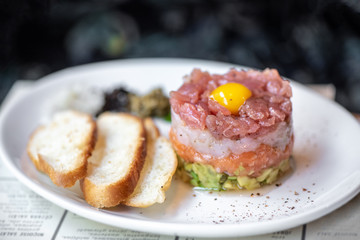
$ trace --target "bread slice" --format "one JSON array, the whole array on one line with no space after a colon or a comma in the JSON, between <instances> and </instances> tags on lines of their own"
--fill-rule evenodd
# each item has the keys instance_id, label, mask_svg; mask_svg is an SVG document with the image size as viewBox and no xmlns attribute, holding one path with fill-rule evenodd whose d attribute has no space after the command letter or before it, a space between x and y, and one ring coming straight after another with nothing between
<instances>
[{"instance_id":1,"label":"bread slice","mask_svg":"<svg viewBox=\"0 0 360 240\"><path fill-rule=\"evenodd\" d=\"M74 111L66 111L55 114L51 122L38 128L31 136L27 146L27 151L28 155L38 170L48 174L50 178L56 185L64 187L70 187L74 185L77 180L85 177L87 168L87 159L90 156L95 144L96 126L95 122L90 115Z\"/></svg>"},{"instance_id":2,"label":"bread slice","mask_svg":"<svg viewBox=\"0 0 360 240\"><path fill-rule=\"evenodd\" d=\"M97 208L112 207L117 205L129 197L134 190L138 181L142 169L144 164L146 153L146 135L143 121L139 118L126 113L115 113L105 112L99 116L97 121L98 137L92 156L88 160L88 169L86 177L81 182L81 188L84 194L85 200L91 205Z\"/></svg>"},{"instance_id":3,"label":"bread slice","mask_svg":"<svg viewBox=\"0 0 360 240\"><path fill-rule=\"evenodd\" d=\"M175 172L177 165L177 160L176 155L169 141L164 137L159 137L159 132L153 121L148 117L145 121L145 126L147 134L147 154L144 167L141 173L139 182L132 194L123 204L134 207L147 207L157 203L162 203L165 199L165 191L170 187L171 179Z\"/></svg>"}]
</instances>

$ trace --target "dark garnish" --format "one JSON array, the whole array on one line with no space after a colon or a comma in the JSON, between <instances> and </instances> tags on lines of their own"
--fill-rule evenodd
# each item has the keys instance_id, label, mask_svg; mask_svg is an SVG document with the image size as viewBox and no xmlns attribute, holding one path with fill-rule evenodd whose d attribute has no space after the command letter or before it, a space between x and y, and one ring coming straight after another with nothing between
<instances>
[{"instance_id":1,"label":"dark garnish","mask_svg":"<svg viewBox=\"0 0 360 240\"><path fill-rule=\"evenodd\" d=\"M121 87L117 88L110 92L105 94L105 103L102 109L97 115L101 113L106 111L121 112L129 112L133 114L143 118L148 117L170 117L171 121L169 99L162 92L161 88L157 88L153 90L149 93L143 96L127 91L125 88Z\"/></svg>"},{"instance_id":2,"label":"dark garnish","mask_svg":"<svg viewBox=\"0 0 360 240\"><path fill-rule=\"evenodd\" d=\"M129 112L130 108L130 104L129 93L127 90L122 87L118 88L117 88L110 92L105 94L105 102L103 107L100 112L110 111L121 112Z\"/></svg>"},{"instance_id":3,"label":"dark garnish","mask_svg":"<svg viewBox=\"0 0 360 240\"><path fill-rule=\"evenodd\" d=\"M143 96L136 95L134 94L130 94L130 111L135 114L141 117L162 117L167 116L170 112L170 107L169 100L163 93L161 89L162 88L158 88L154 89L149 93Z\"/></svg>"}]
</instances>

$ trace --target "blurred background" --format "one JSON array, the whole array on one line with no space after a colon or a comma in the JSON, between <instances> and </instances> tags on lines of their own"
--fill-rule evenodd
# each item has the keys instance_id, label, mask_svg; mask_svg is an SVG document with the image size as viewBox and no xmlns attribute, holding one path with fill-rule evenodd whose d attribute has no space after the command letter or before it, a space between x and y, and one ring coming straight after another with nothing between
<instances>
[{"instance_id":1,"label":"blurred background","mask_svg":"<svg viewBox=\"0 0 360 240\"><path fill-rule=\"evenodd\" d=\"M281 74L302 83L333 83L337 90L336 100L350 111L360 112L360 0L255 0L251 1L211 0L84 0L71 1L31 0L0 0L0 103L14 82L19 79L33 80L63 68L93 62L115 59L151 57L173 57L205 59L229 62L262 69L268 67L277 68Z\"/></svg>"}]
</instances>

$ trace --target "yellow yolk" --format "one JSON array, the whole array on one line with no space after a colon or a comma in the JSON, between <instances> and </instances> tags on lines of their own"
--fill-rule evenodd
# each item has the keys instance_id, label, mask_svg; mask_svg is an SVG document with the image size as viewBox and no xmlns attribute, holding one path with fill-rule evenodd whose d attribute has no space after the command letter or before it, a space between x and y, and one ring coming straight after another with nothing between
<instances>
[{"instance_id":1,"label":"yellow yolk","mask_svg":"<svg viewBox=\"0 0 360 240\"><path fill-rule=\"evenodd\" d=\"M223 85L222 85L217 88L213 90L209 98L217 102L221 105L228 109L232 114L237 115L240 107L242 106L247 99L251 97L252 93L251 92L248 88L241 84L237 83L228 83Z\"/></svg>"}]
</instances>

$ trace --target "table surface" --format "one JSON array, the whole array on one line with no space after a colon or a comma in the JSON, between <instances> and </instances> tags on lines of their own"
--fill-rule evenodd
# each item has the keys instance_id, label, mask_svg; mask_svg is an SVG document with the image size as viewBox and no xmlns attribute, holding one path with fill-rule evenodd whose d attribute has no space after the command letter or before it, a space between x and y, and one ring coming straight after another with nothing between
<instances>
[{"instance_id":1,"label":"table surface","mask_svg":"<svg viewBox=\"0 0 360 240\"><path fill-rule=\"evenodd\" d=\"M166 236L147 233L143 233L109 226L86 219L76 215L48 201L30 190L18 181L6 168L0 160L0 239L135 239L149 239L153 240L158 239L198 239L181 236ZM315 221L296 228L260 236L232 239L283 239L287 240L338 239L360 239L360 194L343 207L326 216ZM14 85L3 103L4 104L19 96L31 88L32 83L28 81L18 81ZM321 86L310 86L326 97L333 99L336 91L332 85Z\"/></svg>"}]
</instances>

